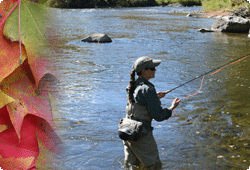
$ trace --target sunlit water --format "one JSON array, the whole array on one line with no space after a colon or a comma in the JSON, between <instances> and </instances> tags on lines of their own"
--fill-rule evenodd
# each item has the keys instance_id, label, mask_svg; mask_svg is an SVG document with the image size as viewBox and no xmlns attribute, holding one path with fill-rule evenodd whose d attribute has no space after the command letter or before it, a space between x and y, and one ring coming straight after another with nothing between
<instances>
[{"instance_id":1,"label":"sunlit water","mask_svg":"<svg viewBox=\"0 0 250 170\"><path fill-rule=\"evenodd\" d=\"M185 12L202 9L198 7L187 8L151 7L149 8L100 9L54 9L53 13L57 16L54 22L56 31L53 35L58 41L55 54L51 57L57 65L57 69L61 72L61 80L60 87L63 98L58 103L59 108L55 110L55 120L58 126L65 150L62 155L56 157L56 163L50 166L55 169L123 169L123 145L117 134L117 127L119 119L125 116L126 94L125 89L129 80L129 76L134 60L139 57L146 55L152 58L162 60L161 66L157 67L156 76L151 82L155 84L157 91L165 91L173 88L193 78L239 57L250 53L250 39L244 34L201 33L196 30L203 27L210 28L215 20L174 14L173 11L180 12ZM250 104L249 100L250 86L249 57L242 61L228 66L215 75L207 75L204 80L203 87L198 95L182 100L176 111L177 115L166 121L160 122L153 121L154 132L164 169L247 169L250 165L250 132L249 124ZM169 107L174 97L180 98L196 92L199 88L201 79L196 80L169 93L162 101L163 107ZM85 43L80 40L92 33L107 33L114 42L107 44Z\"/></svg>"}]
</instances>

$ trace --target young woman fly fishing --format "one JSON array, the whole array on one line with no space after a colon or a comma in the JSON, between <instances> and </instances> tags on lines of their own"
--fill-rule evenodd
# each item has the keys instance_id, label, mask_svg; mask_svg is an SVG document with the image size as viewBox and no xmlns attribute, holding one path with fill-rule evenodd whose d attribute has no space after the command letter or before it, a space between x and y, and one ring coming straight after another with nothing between
<instances>
[{"instance_id":1,"label":"young woman fly fishing","mask_svg":"<svg viewBox=\"0 0 250 170\"><path fill-rule=\"evenodd\" d=\"M207 74L213 75L221 70L225 67L245 59L249 55L242 57L223 65L211 70L184 83L172 89L165 92L159 92L157 93L153 84L149 82L149 79L154 78L156 69L155 69L161 62L161 60L153 60L147 57L141 57L136 60L133 65L133 69L130 74L130 81L127 89L128 100L126 108L126 117L121 120L118 126L118 131L119 137L123 140L125 157L124 162L124 169L136 169L142 165L143 169L161 169L162 165L159 156L157 145L154 139L152 131L151 123L154 118L157 121L161 121L166 120L172 116L172 112L179 104L180 100L198 94L201 89L204 78ZM168 93L186 84L199 78L202 77L201 84L199 90L195 93L184 97L180 99L175 97L170 108L162 108L160 100L162 98ZM135 74L136 72L139 78L135 79Z\"/></svg>"},{"instance_id":2,"label":"young woman fly fishing","mask_svg":"<svg viewBox=\"0 0 250 170\"><path fill-rule=\"evenodd\" d=\"M162 165L159 156L157 145L153 136L151 123L154 118L157 121L162 121L166 120L172 116L172 112L178 105L180 101L178 98L175 98L172 103L171 107L167 108L162 108L160 98L164 97L168 92L159 92L157 93L153 84L148 80L155 77L156 68L161 62L161 60L153 60L147 57L140 57L135 61L133 65L133 69L130 74L130 81L128 86L126 90L128 94L128 100L126 108L126 119L121 119L120 130L118 130L120 138L123 139L125 159L124 162L125 169L131 169L137 168L141 165L146 169L161 169ZM130 136L131 131L137 131L138 129L138 134L134 133ZM139 78L135 79L135 74L136 72ZM131 124L135 123L133 127L131 129ZM129 122L126 125L126 121Z\"/></svg>"}]
</instances>

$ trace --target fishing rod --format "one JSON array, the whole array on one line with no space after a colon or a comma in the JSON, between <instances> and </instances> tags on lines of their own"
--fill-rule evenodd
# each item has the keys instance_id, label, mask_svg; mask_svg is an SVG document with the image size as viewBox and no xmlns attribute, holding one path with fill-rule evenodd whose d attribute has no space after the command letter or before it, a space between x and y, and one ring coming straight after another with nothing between
<instances>
[{"instance_id":1,"label":"fishing rod","mask_svg":"<svg viewBox=\"0 0 250 170\"><path fill-rule=\"evenodd\" d=\"M168 93L180 87L193 81L208 74L216 71L217 70L221 69L226 66L235 62L240 61L244 59L248 56L250 56L250 54L248 54L243 56L242 56L236 59L225 64L211 70L207 72L202 74L202 75L197 76L194 78L184 83L179 85L180 86L175 87L172 89L165 92L166 93Z\"/></svg>"}]
</instances>

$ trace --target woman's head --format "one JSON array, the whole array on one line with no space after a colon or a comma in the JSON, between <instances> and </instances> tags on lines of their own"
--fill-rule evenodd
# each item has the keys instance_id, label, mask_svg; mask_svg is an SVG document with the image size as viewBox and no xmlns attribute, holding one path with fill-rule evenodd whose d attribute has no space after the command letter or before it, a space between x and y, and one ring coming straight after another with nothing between
<instances>
[{"instance_id":1,"label":"woman's head","mask_svg":"<svg viewBox=\"0 0 250 170\"><path fill-rule=\"evenodd\" d=\"M138 75L147 79L148 80L155 77L155 71L156 71L155 67L157 67L161 62L161 60L153 60L150 58L146 56L145 56L138 58L134 63L132 67L133 67L133 69L137 74Z\"/></svg>"}]
</instances>

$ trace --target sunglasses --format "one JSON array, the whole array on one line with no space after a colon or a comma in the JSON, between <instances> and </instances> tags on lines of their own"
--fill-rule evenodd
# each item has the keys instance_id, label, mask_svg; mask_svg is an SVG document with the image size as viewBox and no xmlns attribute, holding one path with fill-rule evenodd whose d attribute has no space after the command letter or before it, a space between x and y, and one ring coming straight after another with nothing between
<instances>
[{"instance_id":1,"label":"sunglasses","mask_svg":"<svg viewBox=\"0 0 250 170\"><path fill-rule=\"evenodd\" d=\"M151 71L155 71L156 70L155 67L151 67L153 68L146 68L146 70L150 69Z\"/></svg>"}]
</instances>

